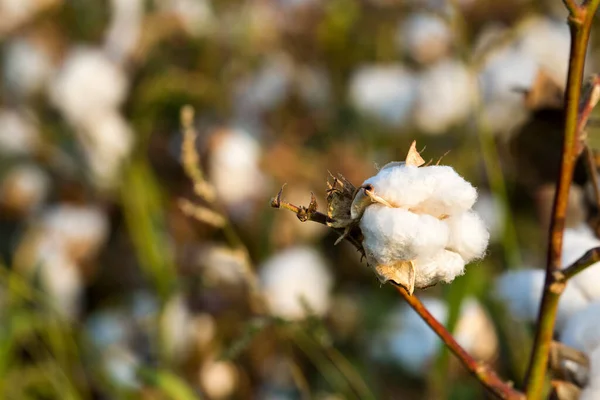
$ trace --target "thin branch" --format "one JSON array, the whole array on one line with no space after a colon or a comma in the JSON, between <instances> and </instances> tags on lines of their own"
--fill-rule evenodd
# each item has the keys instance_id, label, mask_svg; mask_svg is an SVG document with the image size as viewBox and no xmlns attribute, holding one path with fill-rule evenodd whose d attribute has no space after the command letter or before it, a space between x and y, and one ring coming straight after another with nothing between
<instances>
[{"instance_id":1,"label":"thin branch","mask_svg":"<svg viewBox=\"0 0 600 400\"><path fill-rule=\"evenodd\" d=\"M560 295L565 288L565 281L558 281L556 272L560 270L564 228L570 187L572 181L575 164L585 145L583 132L589 113L585 114L593 103L597 100L597 91L593 89L586 92L582 109L580 100L586 52L593 18L600 0L592 0L579 7L572 1L564 1L571 14L568 19L571 33L571 44L567 85L565 96L565 127L560 172L554 202L550 230L545 283L536 329L534 346L532 351L525 381L526 399L535 400L542 398L555 322Z\"/></svg>"},{"instance_id":2,"label":"thin branch","mask_svg":"<svg viewBox=\"0 0 600 400\"><path fill-rule=\"evenodd\" d=\"M568 280L577 274L581 272L590 266L600 261L600 247L596 247L589 250L581 257L571 265L561 271L564 280Z\"/></svg>"},{"instance_id":3,"label":"thin branch","mask_svg":"<svg viewBox=\"0 0 600 400\"><path fill-rule=\"evenodd\" d=\"M576 15L581 11L582 7L583 6L578 5L575 0L563 0L563 2L571 15Z\"/></svg>"},{"instance_id":4,"label":"thin branch","mask_svg":"<svg viewBox=\"0 0 600 400\"><path fill-rule=\"evenodd\" d=\"M453 337L440 322L436 320L416 296L411 296L402 286L393 285L413 310L423 319L440 338L445 344L457 357L471 374L475 376L488 391L496 397L501 399L524 400L525 398L524 394L515 389L509 384L500 379L496 373L490 367L485 364L477 362L466 350L459 345Z\"/></svg>"}]
</instances>

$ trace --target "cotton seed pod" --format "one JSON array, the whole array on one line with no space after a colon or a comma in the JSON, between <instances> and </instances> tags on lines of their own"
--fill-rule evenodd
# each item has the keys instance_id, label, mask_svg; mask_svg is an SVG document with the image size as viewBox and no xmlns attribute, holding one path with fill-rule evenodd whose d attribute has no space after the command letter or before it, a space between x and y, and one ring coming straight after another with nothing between
<instances>
[{"instance_id":1,"label":"cotton seed pod","mask_svg":"<svg viewBox=\"0 0 600 400\"><path fill-rule=\"evenodd\" d=\"M476 213L470 210L478 196L475 188L448 166L421 166L425 163L416 150L416 145L413 141L405 162L393 162L381 169L377 175L366 180L356 193L351 206L351 221L358 221L363 237L362 245L369 265L373 268L382 282L390 280L404 287L412 294L413 288L425 288L440 282L450 282L457 276L463 274L465 263L483 256L489 240L489 233Z\"/></svg>"}]
</instances>

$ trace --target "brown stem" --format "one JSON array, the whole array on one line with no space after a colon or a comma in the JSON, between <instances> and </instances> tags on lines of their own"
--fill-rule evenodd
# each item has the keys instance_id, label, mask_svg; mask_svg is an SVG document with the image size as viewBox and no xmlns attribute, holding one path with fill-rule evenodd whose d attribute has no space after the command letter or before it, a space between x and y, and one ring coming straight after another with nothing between
<instances>
[{"instance_id":1,"label":"brown stem","mask_svg":"<svg viewBox=\"0 0 600 400\"><path fill-rule=\"evenodd\" d=\"M562 275L564 280L568 280L577 274L581 272L590 266L600 261L600 247L596 247L588 251L570 266L562 270Z\"/></svg>"},{"instance_id":2,"label":"brown stem","mask_svg":"<svg viewBox=\"0 0 600 400\"><path fill-rule=\"evenodd\" d=\"M564 227L570 187L576 160L583 150L582 135L584 120L580 113L580 99L586 52L591 28L592 20L600 0L592 0L579 7L571 1L564 1L570 12L568 20L571 32L571 45L569 63L569 68L565 98L565 126L563 148L561 159L560 174L554 201L550 230L546 270L546 277L535 336L535 340L525 380L525 389L528 400L542 399L550 349L554 328L559 298L565 286L564 282L557 281L555 272L561 268L561 257Z\"/></svg>"},{"instance_id":3,"label":"brown stem","mask_svg":"<svg viewBox=\"0 0 600 400\"><path fill-rule=\"evenodd\" d=\"M436 320L416 296L412 296L401 286L393 285L413 310L425 321L462 363L469 372L476 377L487 390L496 397L502 399L508 399L521 400L525 399L524 394L518 391L498 377L494 371L485 364L478 362L459 345L453 337L440 322Z\"/></svg>"}]
</instances>

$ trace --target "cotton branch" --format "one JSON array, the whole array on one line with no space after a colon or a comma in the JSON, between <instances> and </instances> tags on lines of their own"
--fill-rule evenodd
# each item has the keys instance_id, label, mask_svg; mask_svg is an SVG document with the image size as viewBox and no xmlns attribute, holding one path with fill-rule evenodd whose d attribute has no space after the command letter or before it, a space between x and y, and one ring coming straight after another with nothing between
<instances>
[{"instance_id":1,"label":"cotton branch","mask_svg":"<svg viewBox=\"0 0 600 400\"><path fill-rule=\"evenodd\" d=\"M581 257L570 266L561 271L563 276L566 281L581 272L590 266L600 261L600 247L596 247L588 251Z\"/></svg>"},{"instance_id":2,"label":"cotton branch","mask_svg":"<svg viewBox=\"0 0 600 400\"><path fill-rule=\"evenodd\" d=\"M505 382L490 368L485 364L477 362L467 351L458 344L450 332L437 320L436 320L417 297L408 293L405 289L397 285L393 285L413 310L421 317L440 338L462 363L469 372L478 379L481 384L492 394L497 398L503 399L520 400L525 400L524 394L516 390L509 384Z\"/></svg>"},{"instance_id":3,"label":"cotton branch","mask_svg":"<svg viewBox=\"0 0 600 400\"><path fill-rule=\"evenodd\" d=\"M585 59L593 18L600 0L588 0L580 6L573 0L564 0L565 4L570 14L568 20L571 33L571 45L569 61L569 70L565 98L565 122L563 148L561 159L560 174L558 179L551 220L544 290L536 327L535 340L525 380L525 387L527 398L532 400L541 399L543 392L559 299L566 283L558 279L562 275L555 273L561 269L561 260L564 225L570 188L576 161L585 147L584 129L591 110L598 101L598 78L594 77L584 94L582 103L580 102Z\"/></svg>"}]
</instances>

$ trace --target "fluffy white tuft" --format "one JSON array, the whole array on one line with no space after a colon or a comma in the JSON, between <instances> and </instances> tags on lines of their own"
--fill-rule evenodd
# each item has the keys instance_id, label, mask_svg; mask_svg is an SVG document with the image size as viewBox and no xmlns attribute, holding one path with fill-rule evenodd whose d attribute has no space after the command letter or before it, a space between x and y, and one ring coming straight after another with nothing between
<instances>
[{"instance_id":1,"label":"fluffy white tuft","mask_svg":"<svg viewBox=\"0 0 600 400\"><path fill-rule=\"evenodd\" d=\"M515 319L531 322L535 321L538 314L545 278L545 271L533 269L526 269L522 270L505 272L496 282L495 293L498 299L504 302L509 312ZM561 296L559 303L558 312L556 322L556 329L561 330L565 325L568 318L576 312L586 307L589 302L581 291L577 286L569 284Z\"/></svg>"},{"instance_id":2,"label":"fluffy white tuft","mask_svg":"<svg viewBox=\"0 0 600 400\"><path fill-rule=\"evenodd\" d=\"M398 260L413 260L422 254L432 254L437 253L447 246L449 231L448 226L443 221L426 214L416 214L401 208L391 208L376 204L368 206L359 224L365 238L363 244L368 256L372 257L376 263L386 265Z\"/></svg>"},{"instance_id":3,"label":"fluffy white tuft","mask_svg":"<svg viewBox=\"0 0 600 400\"><path fill-rule=\"evenodd\" d=\"M433 285L439 282L443 282L448 283L464 273L465 262L459 254L448 250L441 250L433 255L420 257L415 260L415 270L416 268L415 285L416 288L425 288Z\"/></svg>"},{"instance_id":4,"label":"fluffy white tuft","mask_svg":"<svg viewBox=\"0 0 600 400\"><path fill-rule=\"evenodd\" d=\"M600 302L594 302L575 313L567 320L564 328L561 332L560 337L561 342L569 346L589 354L594 350L600 347Z\"/></svg>"},{"instance_id":5,"label":"fluffy white tuft","mask_svg":"<svg viewBox=\"0 0 600 400\"><path fill-rule=\"evenodd\" d=\"M473 260L478 259L483 257L489 240L489 234L482 219L475 212L470 211L450 217L446 221L450 229L448 249L459 253L467 263Z\"/></svg>"},{"instance_id":6,"label":"fluffy white tuft","mask_svg":"<svg viewBox=\"0 0 600 400\"><path fill-rule=\"evenodd\" d=\"M301 319L307 315L308 310L318 315L324 315L330 307L330 293L333 282L332 275L320 254L311 248L297 247L280 252L265 262L260 269L259 276L261 285L268 307L273 314L290 320Z\"/></svg>"},{"instance_id":7,"label":"fluffy white tuft","mask_svg":"<svg viewBox=\"0 0 600 400\"><path fill-rule=\"evenodd\" d=\"M366 180L363 185L369 184L373 186L377 194L396 207L401 207L436 216L449 215L469 210L477 200L477 193L474 187L449 166L434 166L418 167L407 165L396 165L385 167L376 175Z\"/></svg>"}]
</instances>

